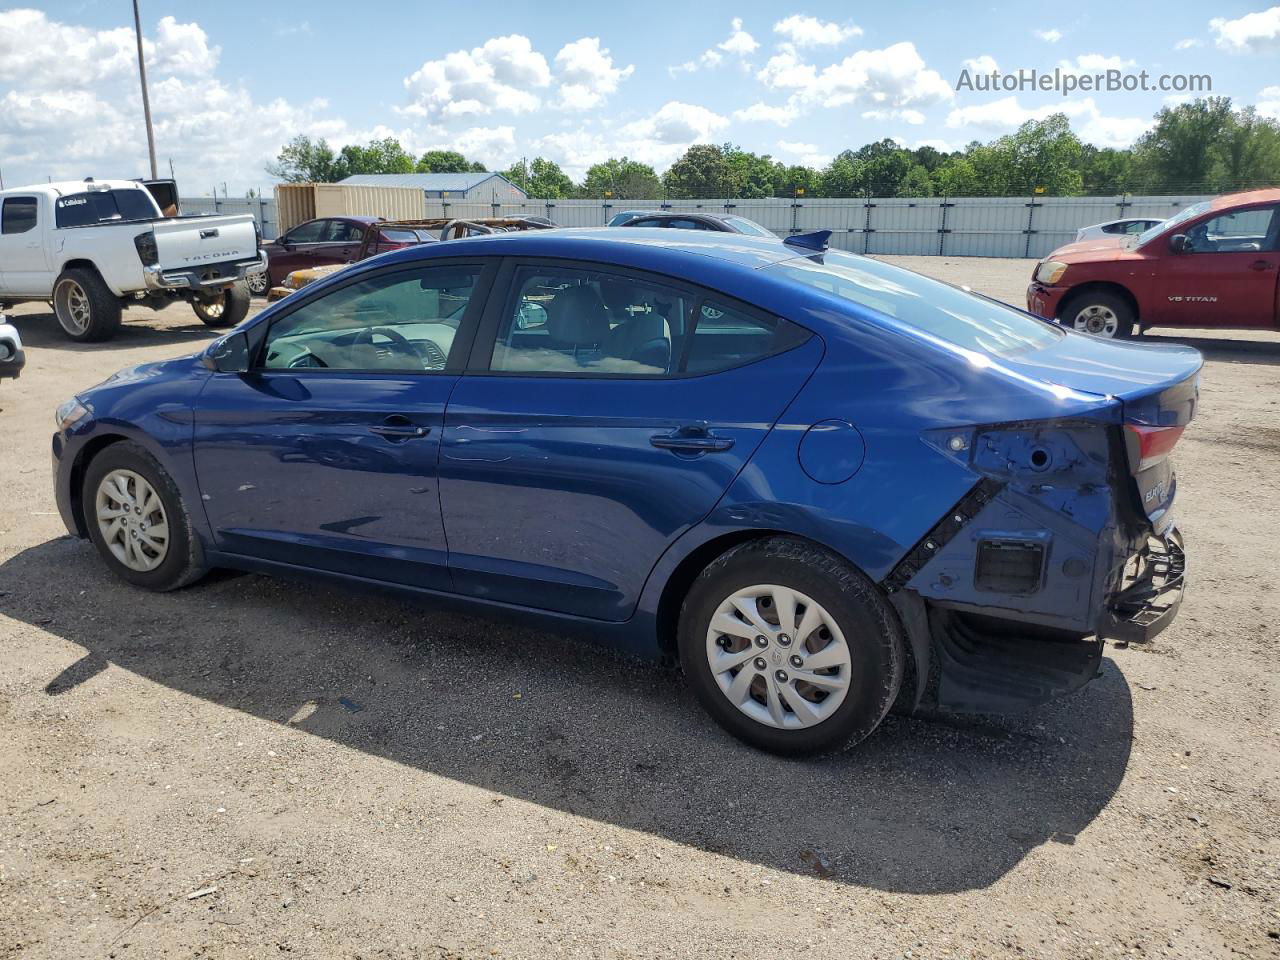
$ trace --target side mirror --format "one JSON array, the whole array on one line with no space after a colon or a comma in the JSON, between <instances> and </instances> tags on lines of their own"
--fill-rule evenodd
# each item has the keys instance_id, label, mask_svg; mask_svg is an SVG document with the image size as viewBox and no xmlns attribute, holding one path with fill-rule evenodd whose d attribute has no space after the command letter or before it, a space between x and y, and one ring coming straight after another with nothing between
<instances>
[{"instance_id":1,"label":"side mirror","mask_svg":"<svg viewBox=\"0 0 1280 960\"><path fill-rule=\"evenodd\" d=\"M249 371L250 352L247 336L242 332L237 332L214 341L206 351L202 359L205 366L217 372L243 374Z\"/></svg>"},{"instance_id":2,"label":"side mirror","mask_svg":"<svg viewBox=\"0 0 1280 960\"><path fill-rule=\"evenodd\" d=\"M25 364L25 357L20 338L16 329L3 321L3 317L0 317L0 379L7 378L18 378Z\"/></svg>"},{"instance_id":3,"label":"side mirror","mask_svg":"<svg viewBox=\"0 0 1280 960\"><path fill-rule=\"evenodd\" d=\"M1189 252L1188 239L1185 234L1174 234L1169 241L1169 247L1172 253L1179 254Z\"/></svg>"},{"instance_id":4,"label":"side mirror","mask_svg":"<svg viewBox=\"0 0 1280 960\"><path fill-rule=\"evenodd\" d=\"M290 252L293 248L293 243L289 240L287 236L276 238L276 244L284 250Z\"/></svg>"}]
</instances>

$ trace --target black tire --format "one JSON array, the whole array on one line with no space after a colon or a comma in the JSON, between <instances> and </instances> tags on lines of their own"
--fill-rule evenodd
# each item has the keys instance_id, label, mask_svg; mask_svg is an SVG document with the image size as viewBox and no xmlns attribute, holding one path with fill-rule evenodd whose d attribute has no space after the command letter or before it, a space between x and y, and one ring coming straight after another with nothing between
<instances>
[{"instance_id":1,"label":"black tire","mask_svg":"<svg viewBox=\"0 0 1280 960\"><path fill-rule=\"evenodd\" d=\"M106 447L92 459L85 472L81 503L90 538L112 572L129 583L157 592L171 591L194 582L207 572L200 541L192 527L190 518L177 487L167 472L150 452L135 443L124 441ZM141 477L152 487L161 500L168 532L167 548L160 563L151 570L133 569L120 559L107 544L97 519L97 494L104 479L117 470L128 471Z\"/></svg>"},{"instance_id":2,"label":"black tire","mask_svg":"<svg viewBox=\"0 0 1280 960\"><path fill-rule=\"evenodd\" d=\"M55 282L53 296L54 313L64 334L75 342L101 342L114 337L121 323L122 309L120 301L109 289L96 270L89 268L71 268L64 271Z\"/></svg>"},{"instance_id":3,"label":"black tire","mask_svg":"<svg viewBox=\"0 0 1280 960\"><path fill-rule=\"evenodd\" d=\"M1106 338L1127 339L1134 335L1136 317L1132 304L1124 297L1108 290L1086 291L1068 297L1060 310L1058 321L1064 327ZM1114 333L1105 332L1111 316L1116 320Z\"/></svg>"},{"instance_id":4,"label":"black tire","mask_svg":"<svg viewBox=\"0 0 1280 960\"><path fill-rule=\"evenodd\" d=\"M265 271L251 276L245 280L246 287L251 296L262 297L266 296L271 286L269 273Z\"/></svg>"},{"instance_id":5,"label":"black tire","mask_svg":"<svg viewBox=\"0 0 1280 960\"><path fill-rule=\"evenodd\" d=\"M217 329L236 325L246 317L251 305L251 296L245 281L238 281L225 289L220 297L210 302L197 299L192 301L193 310L198 318L209 327Z\"/></svg>"},{"instance_id":6,"label":"black tire","mask_svg":"<svg viewBox=\"0 0 1280 960\"><path fill-rule=\"evenodd\" d=\"M901 627L889 602L866 577L829 551L809 542L787 536L749 542L731 549L708 566L693 584L684 602L679 620L678 643L681 665L696 696L713 718L731 734L756 747L779 755L800 756L850 748L874 732L896 699L904 676L905 656ZM789 729L771 726L750 717L727 697L716 681L707 654L709 626L719 606L740 589L759 584L776 584L808 596L834 619L847 644L851 661L845 698L830 716L811 726ZM774 653L764 649L765 659ZM788 653L802 652L795 646Z\"/></svg>"}]
</instances>

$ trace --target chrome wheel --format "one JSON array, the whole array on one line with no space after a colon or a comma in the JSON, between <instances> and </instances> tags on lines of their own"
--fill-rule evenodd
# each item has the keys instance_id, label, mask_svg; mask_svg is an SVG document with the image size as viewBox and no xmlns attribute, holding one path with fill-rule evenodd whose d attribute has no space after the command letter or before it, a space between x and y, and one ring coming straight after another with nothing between
<instances>
[{"instance_id":1,"label":"chrome wheel","mask_svg":"<svg viewBox=\"0 0 1280 960\"><path fill-rule=\"evenodd\" d=\"M259 296L264 295L268 292L269 286L269 278L268 273L264 272L250 276L246 279L246 284L251 294Z\"/></svg>"},{"instance_id":2,"label":"chrome wheel","mask_svg":"<svg viewBox=\"0 0 1280 960\"><path fill-rule=\"evenodd\" d=\"M706 654L714 680L726 698L740 711L760 724L781 729L809 728L830 718L839 709L849 690L852 670L850 648L838 624L822 606L802 593L774 583L744 587L721 602L711 620L706 634Z\"/></svg>"},{"instance_id":3,"label":"chrome wheel","mask_svg":"<svg viewBox=\"0 0 1280 960\"><path fill-rule=\"evenodd\" d=\"M216 321L222 317L226 307L226 297L224 295L218 299L211 301L196 301L193 305L196 312L203 318Z\"/></svg>"},{"instance_id":4,"label":"chrome wheel","mask_svg":"<svg viewBox=\"0 0 1280 960\"><path fill-rule=\"evenodd\" d=\"M1077 312L1072 325L1075 330L1106 338L1115 338L1119 327L1119 319L1112 309L1104 305L1096 304L1086 306Z\"/></svg>"},{"instance_id":5,"label":"chrome wheel","mask_svg":"<svg viewBox=\"0 0 1280 960\"><path fill-rule=\"evenodd\" d=\"M163 562L168 552L169 530L162 499L150 483L138 473L125 469L116 469L105 475L99 483L95 497L96 521L103 541L114 557L131 570L146 572L153 570Z\"/></svg>"},{"instance_id":6,"label":"chrome wheel","mask_svg":"<svg viewBox=\"0 0 1280 960\"><path fill-rule=\"evenodd\" d=\"M92 318L92 310L87 293L77 281L70 279L63 279L57 285L54 295L55 313L60 324L69 335L82 336L88 331Z\"/></svg>"}]
</instances>

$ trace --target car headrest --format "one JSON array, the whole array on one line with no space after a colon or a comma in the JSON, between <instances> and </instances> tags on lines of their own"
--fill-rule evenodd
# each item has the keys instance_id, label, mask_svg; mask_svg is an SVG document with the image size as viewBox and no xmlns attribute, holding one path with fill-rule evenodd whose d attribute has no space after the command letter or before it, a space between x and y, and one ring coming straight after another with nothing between
<instances>
[{"instance_id":1,"label":"car headrest","mask_svg":"<svg viewBox=\"0 0 1280 960\"><path fill-rule=\"evenodd\" d=\"M577 345L599 344L606 338L610 329L608 314L598 294L592 288L584 286L567 287L555 295L548 304L546 326L551 337L556 341Z\"/></svg>"}]
</instances>

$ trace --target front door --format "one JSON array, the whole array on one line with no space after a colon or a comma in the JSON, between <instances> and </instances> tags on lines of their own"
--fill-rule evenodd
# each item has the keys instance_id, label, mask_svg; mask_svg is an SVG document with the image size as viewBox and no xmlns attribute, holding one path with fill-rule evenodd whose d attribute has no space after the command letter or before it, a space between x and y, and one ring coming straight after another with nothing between
<instances>
[{"instance_id":1,"label":"front door","mask_svg":"<svg viewBox=\"0 0 1280 960\"><path fill-rule=\"evenodd\" d=\"M468 370L453 393L447 412L440 470L442 506L455 590L480 597L609 621L629 618L647 577L667 546L712 510L822 356L820 342L799 327L678 283L607 268L528 264L516 269L505 297L492 301Z\"/></svg>"},{"instance_id":2,"label":"front door","mask_svg":"<svg viewBox=\"0 0 1280 960\"><path fill-rule=\"evenodd\" d=\"M195 413L195 464L206 514L219 550L232 554L433 589L450 588L436 471L445 408L462 362L450 358L479 308L486 275L480 265L436 263L389 270L310 298L272 321L250 374L215 374L201 394Z\"/></svg>"},{"instance_id":3,"label":"front door","mask_svg":"<svg viewBox=\"0 0 1280 960\"><path fill-rule=\"evenodd\" d=\"M52 289L53 279L44 242L44 230L39 222L39 199L35 196L6 196L0 208L0 281L5 291L16 294L47 295Z\"/></svg>"},{"instance_id":4,"label":"front door","mask_svg":"<svg viewBox=\"0 0 1280 960\"><path fill-rule=\"evenodd\" d=\"M1186 230L1186 248L1183 253L1165 252L1157 265L1156 301L1152 318L1154 324L1199 327L1274 327L1277 323L1277 279L1280 275L1280 251L1276 243L1280 220L1275 205L1232 211L1203 219Z\"/></svg>"}]
</instances>

